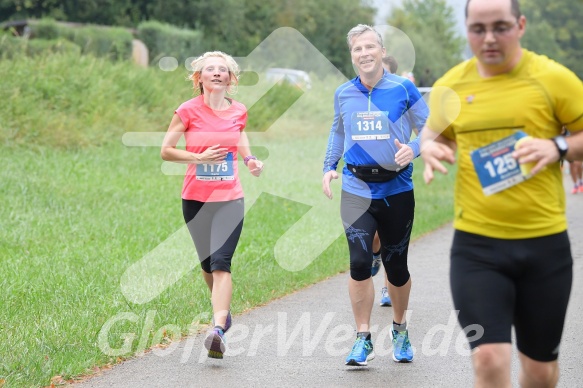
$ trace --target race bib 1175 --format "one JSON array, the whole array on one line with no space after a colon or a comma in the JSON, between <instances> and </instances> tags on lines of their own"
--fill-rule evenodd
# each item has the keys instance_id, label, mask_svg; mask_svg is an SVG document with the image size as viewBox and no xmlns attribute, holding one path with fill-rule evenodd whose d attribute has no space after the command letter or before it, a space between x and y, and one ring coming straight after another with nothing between
<instances>
[{"instance_id":1,"label":"race bib 1175","mask_svg":"<svg viewBox=\"0 0 583 388\"><path fill-rule=\"evenodd\" d=\"M228 152L226 158L222 163L212 164L198 164L196 167L196 180L216 181L229 180L234 180L233 163L233 152Z\"/></svg>"}]
</instances>

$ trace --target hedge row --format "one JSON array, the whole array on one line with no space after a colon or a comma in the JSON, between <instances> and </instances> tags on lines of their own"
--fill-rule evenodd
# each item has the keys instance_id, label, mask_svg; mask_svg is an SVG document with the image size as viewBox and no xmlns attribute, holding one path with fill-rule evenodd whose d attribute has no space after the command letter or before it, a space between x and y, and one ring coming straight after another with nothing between
<instances>
[{"instance_id":1,"label":"hedge row","mask_svg":"<svg viewBox=\"0 0 583 388\"><path fill-rule=\"evenodd\" d=\"M132 41L134 37L143 41L148 48L150 64L155 65L163 57L174 57L181 65L189 58L200 55L204 51L203 44L203 34L199 31L178 28L174 26L154 21L142 22L133 33L129 30L124 28L89 25L79 25L60 23L52 19L42 19L29 21L30 39L10 39L10 43L4 43L5 47L10 46L10 50L18 50L22 51L24 47L33 54L44 47L52 51L71 50L71 45L64 42L70 42L79 47L81 54L90 54L100 57L107 57L114 60L129 60L132 56ZM19 40L23 42L16 43Z\"/></svg>"},{"instance_id":2,"label":"hedge row","mask_svg":"<svg viewBox=\"0 0 583 388\"><path fill-rule=\"evenodd\" d=\"M10 59L17 55L24 55L32 57L49 52L50 53L73 53L79 55L81 51L79 46L71 42L62 39L38 40L32 40L19 38L7 35L2 35L0 38L0 56L3 58Z\"/></svg>"},{"instance_id":3,"label":"hedge row","mask_svg":"<svg viewBox=\"0 0 583 388\"><path fill-rule=\"evenodd\" d=\"M40 19L42 20L30 22L31 38L35 39L50 40L63 39L74 43L80 47L81 53L85 55L90 54L100 57L107 57L114 60L127 60L132 58L132 44L133 36L131 32L126 29L117 27L104 27L92 25L76 26L71 26L59 23L51 19Z\"/></svg>"}]
</instances>

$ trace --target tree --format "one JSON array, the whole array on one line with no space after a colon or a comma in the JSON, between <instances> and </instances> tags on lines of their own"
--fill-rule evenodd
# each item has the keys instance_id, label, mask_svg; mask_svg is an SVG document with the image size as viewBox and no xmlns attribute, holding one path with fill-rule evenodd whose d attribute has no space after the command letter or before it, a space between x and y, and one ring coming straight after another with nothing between
<instances>
[{"instance_id":1,"label":"tree","mask_svg":"<svg viewBox=\"0 0 583 388\"><path fill-rule=\"evenodd\" d=\"M275 0L268 2L261 0L218 0L225 2L233 2L223 19L213 19L206 16L196 18L196 27L202 29L209 46L217 47L237 56L246 56L261 42L279 27L291 27L296 29L314 45L331 62L348 76L354 76L346 43L346 33L355 25L359 23L372 24L374 16L374 10L367 1L342 0L328 1L298 0ZM205 3L213 9L217 9L217 0L209 1L200 0L198 7ZM197 14L206 15L210 12L199 7ZM213 42L213 37L222 37Z\"/></svg>"},{"instance_id":2,"label":"tree","mask_svg":"<svg viewBox=\"0 0 583 388\"><path fill-rule=\"evenodd\" d=\"M294 9L298 3L303 5L294 12L296 13L289 26L295 28L301 33L337 68L349 78L355 77L346 40L347 33L350 29L358 24L373 24L375 11L369 3L364 1L342 0L316 2L312 0L302 0L294 2ZM289 6L288 14L292 13L293 9ZM281 23L287 22L280 19Z\"/></svg>"},{"instance_id":3,"label":"tree","mask_svg":"<svg viewBox=\"0 0 583 388\"><path fill-rule=\"evenodd\" d=\"M455 30L456 22L453 9L443 0L405 0L400 8L394 9L388 20L389 25L405 33L408 38L404 38L402 34L388 33L386 46L388 55L396 55L399 65L399 71L414 71L418 86L430 86L450 68L461 61L465 41ZM404 54L410 52L406 48L408 39L413 44L414 54L414 61L411 57L413 54Z\"/></svg>"},{"instance_id":4,"label":"tree","mask_svg":"<svg viewBox=\"0 0 583 388\"><path fill-rule=\"evenodd\" d=\"M557 41L555 31L551 25L546 21L542 21L536 24L529 22L527 27L526 32L521 41L521 45L525 48L538 53L543 54L559 62L563 63L564 53Z\"/></svg>"},{"instance_id":5,"label":"tree","mask_svg":"<svg viewBox=\"0 0 583 388\"><path fill-rule=\"evenodd\" d=\"M583 31L579 24L583 17L583 0L522 0L522 12L527 18L527 29L522 41L524 47L545 55L562 63L576 73L583 80Z\"/></svg>"},{"instance_id":6,"label":"tree","mask_svg":"<svg viewBox=\"0 0 583 388\"><path fill-rule=\"evenodd\" d=\"M204 34L204 50L221 50L238 57L246 56L279 27L293 27L302 34L339 69L349 76L354 76L346 44L346 35L350 28L359 23L372 24L374 13L370 0L337 0L333 1L293 0L198 0L194 1L172 0L0 0L0 21L20 19L50 17L60 21L136 27L140 22L153 20L183 28L198 30Z\"/></svg>"}]
</instances>

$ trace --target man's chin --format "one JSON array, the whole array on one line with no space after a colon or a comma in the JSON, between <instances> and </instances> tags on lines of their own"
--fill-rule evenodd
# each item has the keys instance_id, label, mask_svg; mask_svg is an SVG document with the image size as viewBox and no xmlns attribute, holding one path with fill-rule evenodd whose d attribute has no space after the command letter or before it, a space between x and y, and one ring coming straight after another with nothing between
<instances>
[{"instance_id":1,"label":"man's chin","mask_svg":"<svg viewBox=\"0 0 583 388\"><path fill-rule=\"evenodd\" d=\"M500 55L483 55L485 54L481 55L480 59L483 64L492 65L499 65L503 63L503 57Z\"/></svg>"},{"instance_id":2,"label":"man's chin","mask_svg":"<svg viewBox=\"0 0 583 388\"><path fill-rule=\"evenodd\" d=\"M374 64L368 64L364 66L361 66L359 69L359 74L364 75L372 75L376 74L378 69L376 67Z\"/></svg>"}]
</instances>

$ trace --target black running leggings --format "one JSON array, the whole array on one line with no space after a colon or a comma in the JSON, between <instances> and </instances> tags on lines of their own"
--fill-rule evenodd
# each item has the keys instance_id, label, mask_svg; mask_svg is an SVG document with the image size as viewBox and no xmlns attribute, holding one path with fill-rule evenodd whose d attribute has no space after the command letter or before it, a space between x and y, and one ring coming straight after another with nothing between
<instances>
[{"instance_id":1,"label":"black running leggings","mask_svg":"<svg viewBox=\"0 0 583 388\"><path fill-rule=\"evenodd\" d=\"M231 261L242 231L244 216L244 200L242 198L233 201L217 202L202 202L182 199L183 215L196 249L203 270L208 273L217 270L230 272Z\"/></svg>"},{"instance_id":2,"label":"black running leggings","mask_svg":"<svg viewBox=\"0 0 583 388\"><path fill-rule=\"evenodd\" d=\"M408 250L411 232L413 225L415 203L413 190L386 197L382 199L371 199L358 196L342 191L341 198L341 215L350 252L350 270L351 278L358 281L366 280L371 277L371 269L373 257L372 244L375 232L378 231L381 244L382 261L390 283L395 286L402 287L410 278L407 264Z\"/></svg>"}]
</instances>

